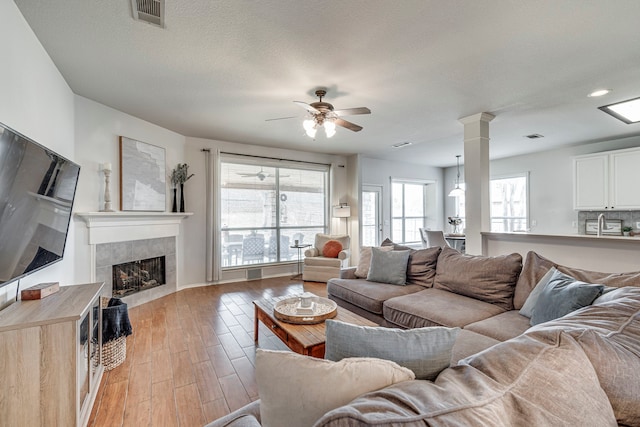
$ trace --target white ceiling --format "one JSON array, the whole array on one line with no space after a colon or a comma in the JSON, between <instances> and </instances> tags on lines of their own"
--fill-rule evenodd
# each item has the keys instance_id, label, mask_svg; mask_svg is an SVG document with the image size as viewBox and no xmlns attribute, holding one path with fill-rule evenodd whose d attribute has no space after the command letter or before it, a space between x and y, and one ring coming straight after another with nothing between
<instances>
[{"instance_id":1,"label":"white ceiling","mask_svg":"<svg viewBox=\"0 0 640 427\"><path fill-rule=\"evenodd\" d=\"M640 135L640 124L627 125L598 110L598 106L640 96L640 1L636 0L446 0L166 0L166 27L162 29L132 19L131 0L14 0L23 15L75 93L187 136L335 154L364 153L369 156L436 166L454 166L455 155L463 152L463 128L457 119L484 111L497 115L490 125L492 159L561 146ZM319 131L315 141L305 136L301 124L305 112L291 101L315 102L313 93L318 86L329 89L325 100L339 109L367 106L373 114L345 117L365 128L357 134L342 128L329 140ZM588 93L597 88L610 88L612 93L602 98L587 98ZM399 150L389 146L408 140L414 145ZM529 140L522 136L536 132L545 136L542 140ZM265 121L265 119L299 115L299 119Z\"/></svg>"}]
</instances>

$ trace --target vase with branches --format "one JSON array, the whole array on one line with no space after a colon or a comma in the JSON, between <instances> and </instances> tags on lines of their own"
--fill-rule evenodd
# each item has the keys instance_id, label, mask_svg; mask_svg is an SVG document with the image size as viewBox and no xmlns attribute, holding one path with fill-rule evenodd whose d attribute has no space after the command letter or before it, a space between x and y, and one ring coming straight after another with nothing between
<instances>
[{"instance_id":1,"label":"vase with branches","mask_svg":"<svg viewBox=\"0 0 640 427\"><path fill-rule=\"evenodd\" d=\"M180 187L180 212L185 212L184 191L184 183L195 175L193 174L189 175L188 170L188 164L184 163L180 164L180 162L172 171L170 177L174 193L174 197L173 212L177 212L176 201L176 186L179 185Z\"/></svg>"}]
</instances>

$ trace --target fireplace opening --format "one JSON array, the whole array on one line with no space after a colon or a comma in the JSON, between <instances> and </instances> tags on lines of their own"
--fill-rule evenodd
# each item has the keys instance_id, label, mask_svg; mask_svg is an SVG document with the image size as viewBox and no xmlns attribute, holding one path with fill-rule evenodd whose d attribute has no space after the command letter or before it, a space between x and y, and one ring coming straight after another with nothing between
<instances>
[{"instance_id":1,"label":"fireplace opening","mask_svg":"<svg viewBox=\"0 0 640 427\"><path fill-rule=\"evenodd\" d=\"M114 297L122 297L144 290L163 285L166 283L165 268L165 256L123 263L112 266L113 280L112 293Z\"/></svg>"}]
</instances>

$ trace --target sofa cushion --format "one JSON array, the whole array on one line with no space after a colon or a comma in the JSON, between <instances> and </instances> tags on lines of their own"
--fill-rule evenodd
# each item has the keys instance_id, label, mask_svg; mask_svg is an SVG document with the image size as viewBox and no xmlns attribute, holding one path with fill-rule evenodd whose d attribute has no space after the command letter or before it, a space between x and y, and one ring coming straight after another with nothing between
<instances>
[{"instance_id":1,"label":"sofa cushion","mask_svg":"<svg viewBox=\"0 0 640 427\"><path fill-rule=\"evenodd\" d=\"M449 291L493 304L507 310L513 309L513 295L517 279L522 267L522 256L516 253L500 256L490 257L462 254L454 249L446 247L441 250L437 263L436 274L434 281L434 288Z\"/></svg>"},{"instance_id":2,"label":"sofa cushion","mask_svg":"<svg viewBox=\"0 0 640 427\"><path fill-rule=\"evenodd\" d=\"M530 329L531 334L538 331L561 330L576 339L590 360L598 376L601 386L607 395L612 406L618 423L625 426L640 425L640 405L638 401L640 394L640 382L637 377L640 370L640 287L625 287L616 293L618 298L584 308L560 319L555 320L538 325Z\"/></svg>"},{"instance_id":3,"label":"sofa cushion","mask_svg":"<svg viewBox=\"0 0 640 427\"><path fill-rule=\"evenodd\" d=\"M350 403L327 413L317 422L316 427L376 425L411 426L575 426L616 426L616 421L610 404L587 357L575 340L561 333L549 333L550 337L529 337L524 335L504 343L500 343L442 372L434 383L423 381L407 381L361 396Z\"/></svg>"},{"instance_id":4,"label":"sofa cushion","mask_svg":"<svg viewBox=\"0 0 640 427\"><path fill-rule=\"evenodd\" d=\"M409 257L409 251L387 251L373 247L372 254L371 263L367 277L368 281L378 282L399 285L405 285L406 281L406 277L407 265Z\"/></svg>"},{"instance_id":5,"label":"sofa cushion","mask_svg":"<svg viewBox=\"0 0 640 427\"><path fill-rule=\"evenodd\" d=\"M451 366L455 366L461 360L479 352L487 349L501 342L500 341L478 333L470 331L466 329L461 329L455 342L452 350L451 363L450 361Z\"/></svg>"},{"instance_id":6,"label":"sofa cushion","mask_svg":"<svg viewBox=\"0 0 640 427\"><path fill-rule=\"evenodd\" d=\"M351 358L336 362L305 356L294 353L256 349L256 380L261 401L260 410L261 421L264 427L279 427L286 426L309 427L326 412L347 403L356 397L366 392L376 390L398 382L414 379L413 372L390 361L371 358Z\"/></svg>"},{"instance_id":7,"label":"sofa cushion","mask_svg":"<svg viewBox=\"0 0 640 427\"><path fill-rule=\"evenodd\" d=\"M369 272L371 262L372 252L372 246L363 246L360 250L360 255L357 268L354 273L356 277L361 278L366 278ZM384 251L391 251L393 248L389 246L385 246L378 248Z\"/></svg>"},{"instance_id":8,"label":"sofa cushion","mask_svg":"<svg viewBox=\"0 0 640 427\"><path fill-rule=\"evenodd\" d=\"M405 328L416 328L430 326L463 327L468 324L476 322L504 312L504 310L498 306L443 290L431 288L422 290L414 294L392 298L383 303L383 316L389 323Z\"/></svg>"},{"instance_id":9,"label":"sofa cushion","mask_svg":"<svg viewBox=\"0 0 640 427\"><path fill-rule=\"evenodd\" d=\"M423 286L414 285L398 286L389 284L372 282L361 279L345 279L333 278L327 282L327 293L356 306L375 314L382 315L384 301L394 297L415 293L424 290Z\"/></svg>"},{"instance_id":10,"label":"sofa cushion","mask_svg":"<svg viewBox=\"0 0 640 427\"><path fill-rule=\"evenodd\" d=\"M576 280L572 277L556 270L547 283L541 291L532 312L530 324L534 325L558 318L589 305L602 293L604 286L599 284L592 284L583 282Z\"/></svg>"},{"instance_id":11,"label":"sofa cushion","mask_svg":"<svg viewBox=\"0 0 640 427\"><path fill-rule=\"evenodd\" d=\"M456 328L434 327L405 330L393 328L361 326L333 320L326 320L326 336L325 359L337 361L350 357L373 357L393 361L413 371L417 379L426 379L433 380L444 369L449 367L452 349L460 329Z\"/></svg>"},{"instance_id":12,"label":"sofa cushion","mask_svg":"<svg viewBox=\"0 0 640 427\"><path fill-rule=\"evenodd\" d=\"M564 273L581 281L588 283L597 283L612 287L635 286L640 287L640 272L616 273L605 273L579 269L557 264L533 251L529 251L525 258L524 266L518 280L514 295L514 306L517 310L521 308L532 290L548 270L553 267Z\"/></svg>"},{"instance_id":13,"label":"sofa cushion","mask_svg":"<svg viewBox=\"0 0 640 427\"><path fill-rule=\"evenodd\" d=\"M335 267L340 268L342 264L342 260L335 258L329 258L321 256L316 257L308 257L304 259L304 265L307 266L330 267Z\"/></svg>"},{"instance_id":14,"label":"sofa cushion","mask_svg":"<svg viewBox=\"0 0 640 427\"><path fill-rule=\"evenodd\" d=\"M436 272L436 268L438 257L441 251L441 247L436 247L417 250L405 246L394 244L391 240L387 239L382 243L381 247L393 248L393 250L409 250L410 254L407 269L407 284L414 284L423 286L428 288L432 287Z\"/></svg>"},{"instance_id":15,"label":"sofa cushion","mask_svg":"<svg viewBox=\"0 0 640 427\"><path fill-rule=\"evenodd\" d=\"M481 321L475 322L465 326L465 330L472 331L495 339L499 341L505 341L515 337L523 333L530 328L530 319L522 315L516 310L512 310L497 315Z\"/></svg>"}]
</instances>

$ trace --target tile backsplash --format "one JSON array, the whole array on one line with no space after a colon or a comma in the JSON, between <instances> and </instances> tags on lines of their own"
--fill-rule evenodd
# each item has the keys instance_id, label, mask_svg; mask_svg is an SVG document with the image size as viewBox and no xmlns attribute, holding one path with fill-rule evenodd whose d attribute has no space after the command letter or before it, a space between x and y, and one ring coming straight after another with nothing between
<instances>
[{"instance_id":1,"label":"tile backsplash","mask_svg":"<svg viewBox=\"0 0 640 427\"><path fill-rule=\"evenodd\" d=\"M640 230L636 226L636 222L640 222L640 211L578 211L578 229L580 234L585 234L586 220L597 220L599 214L604 213L606 219L617 220L622 220L622 227L632 227L635 232L640 232Z\"/></svg>"}]
</instances>

